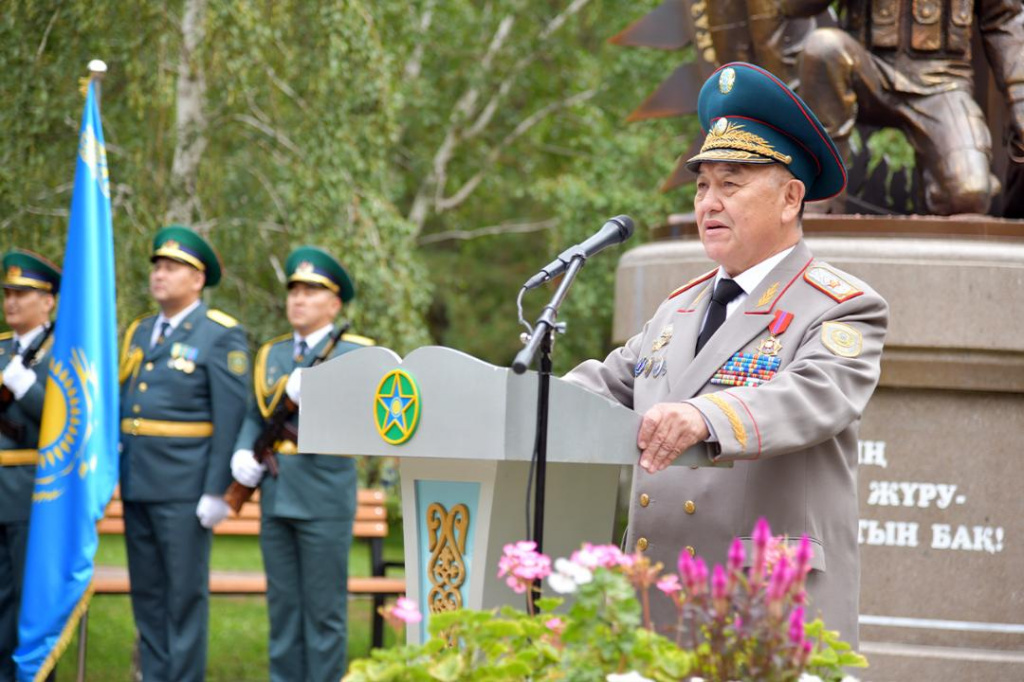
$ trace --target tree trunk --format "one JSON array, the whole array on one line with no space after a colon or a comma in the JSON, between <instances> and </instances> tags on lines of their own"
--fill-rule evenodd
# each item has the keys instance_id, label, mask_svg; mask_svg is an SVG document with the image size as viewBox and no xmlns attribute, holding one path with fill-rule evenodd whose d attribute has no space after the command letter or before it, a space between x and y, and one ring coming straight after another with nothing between
<instances>
[{"instance_id":1,"label":"tree trunk","mask_svg":"<svg viewBox=\"0 0 1024 682\"><path fill-rule=\"evenodd\" d=\"M205 77L198 51L205 34L206 0L186 0L181 28L182 39L179 57L176 104L176 142L171 174L169 205L166 215L166 222L193 225L201 221L201 206L197 188L200 163L207 144L206 132L207 122L203 110L206 86Z\"/></svg>"}]
</instances>

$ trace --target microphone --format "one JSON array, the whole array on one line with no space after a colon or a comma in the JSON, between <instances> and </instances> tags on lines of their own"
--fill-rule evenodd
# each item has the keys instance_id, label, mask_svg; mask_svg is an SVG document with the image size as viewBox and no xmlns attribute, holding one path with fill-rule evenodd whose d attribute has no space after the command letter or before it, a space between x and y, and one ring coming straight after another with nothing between
<instances>
[{"instance_id":1,"label":"microphone","mask_svg":"<svg viewBox=\"0 0 1024 682\"><path fill-rule=\"evenodd\" d=\"M566 271L573 259L578 258L586 259L608 247L622 243L631 237L634 231L634 223L628 215L619 215L607 221L600 230L584 241L566 250L527 281L523 286L523 290L531 290L538 287Z\"/></svg>"}]
</instances>

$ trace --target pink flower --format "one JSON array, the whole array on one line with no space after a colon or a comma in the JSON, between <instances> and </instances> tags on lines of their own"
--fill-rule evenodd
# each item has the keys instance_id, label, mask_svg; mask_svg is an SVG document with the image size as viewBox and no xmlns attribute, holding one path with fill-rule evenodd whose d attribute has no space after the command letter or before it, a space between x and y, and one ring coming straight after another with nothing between
<instances>
[{"instance_id":1,"label":"pink flower","mask_svg":"<svg viewBox=\"0 0 1024 682\"><path fill-rule=\"evenodd\" d=\"M801 538L795 559L798 576L802 579L811 569L810 563L813 556L813 551L809 537L805 534Z\"/></svg>"},{"instance_id":2,"label":"pink flower","mask_svg":"<svg viewBox=\"0 0 1024 682\"><path fill-rule=\"evenodd\" d=\"M766 519L762 517L756 522L753 534L754 552L752 578L752 582L759 583L764 574L765 565L768 562L767 551L770 540L772 539L770 527Z\"/></svg>"},{"instance_id":3,"label":"pink flower","mask_svg":"<svg viewBox=\"0 0 1024 682\"><path fill-rule=\"evenodd\" d=\"M551 562L548 557L536 551L536 543L531 541L521 541L514 544L505 544L503 556L499 559L499 578L507 576L506 583L516 592L520 594L524 593L534 581L548 576L551 572Z\"/></svg>"},{"instance_id":4,"label":"pink flower","mask_svg":"<svg viewBox=\"0 0 1024 682\"><path fill-rule=\"evenodd\" d=\"M584 543L583 547L572 554L570 558L573 562L590 569L601 567L606 568L612 568L632 565L633 559L629 555L623 554L616 545L594 545L590 543Z\"/></svg>"},{"instance_id":5,"label":"pink flower","mask_svg":"<svg viewBox=\"0 0 1024 682\"><path fill-rule=\"evenodd\" d=\"M767 590L767 597L770 602L782 600L788 592L791 585L794 574L785 555L780 555L778 563L773 567Z\"/></svg>"},{"instance_id":6,"label":"pink flower","mask_svg":"<svg viewBox=\"0 0 1024 682\"><path fill-rule=\"evenodd\" d=\"M391 610L391 615L407 624L417 623L422 620L422 614L419 612L417 604L412 600L405 597L399 597L396 603Z\"/></svg>"},{"instance_id":7,"label":"pink flower","mask_svg":"<svg viewBox=\"0 0 1024 682\"><path fill-rule=\"evenodd\" d=\"M545 622L545 626L550 630L556 634L560 634L565 628L565 624L560 617L553 617Z\"/></svg>"},{"instance_id":8,"label":"pink flower","mask_svg":"<svg viewBox=\"0 0 1024 682\"><path fill-rule=\"evenodd\" d=\"M666 574L657 583L656 587L666 595L671 596L675 593L682 590L682 586L677 575L673 574Z\"/></svg>"}]
</instances>

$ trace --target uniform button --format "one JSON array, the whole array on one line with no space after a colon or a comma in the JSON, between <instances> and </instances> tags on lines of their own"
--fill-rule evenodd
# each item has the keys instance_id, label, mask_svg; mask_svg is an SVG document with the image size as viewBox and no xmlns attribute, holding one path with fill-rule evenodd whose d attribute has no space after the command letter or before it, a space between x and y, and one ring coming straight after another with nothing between
<instances>
[{"instance_id":1,"label":"uniform button","mask_svg":"<svg viewBox=\"0 0 1024 682\"><path fill-rule=\"evenodd\" d=\"M695 548L692 546L686 546L685 549L690 555L691 557L695 556Z\"/></svg>"},{"instance_id":2,"label":"uniform button","mask_svg":"<svg viewBox=\"0 0 1024 682\"><path fill-rule=\"evenodd\" d=\"M155 368L153 362L147 362L145 366L146 371L151 371Z\"/></svg>"},{"instance_id":3,"label":"uniform button","mask_svg":"<svg viewBox=\"0 0 1024 682\"><path fill-rule=\"evenodd\" d=\"M135 414L139 414L141 411L141 406L135 404L132 408L132 412Z\"/></svg>"},{"instance_id":4,"label":"uniform button","mask_svg":"<svg viewBox=\"0 0 1024 682\"><path fill-rule=\"evenodd\" d=\"M689 500L684 503L684 509L687 514L694 514L696 510L695 503L691 500Z\"/></svg>"},{"instance_id":5,"label":"uniform button","mask_svg":"<svg viewBox=\"0 0 1024 682\"><path fill-rule=\"evenodd\" d=\"M640 495L639 502L640 506L645 508L649 505L650 499L648 494L645 493Z\"/></svg>"},{"instance_id":6,"label":"uniform button","mask_svg":"<svg viewBox=\"0 0 1024 682\"><path fill-rule=\"evenodd\" d=\"M138 389L141 392L146 392L148 389L148 384L144 382L143 382L139 384Z\"/></svg>"},{"instance_id":7,"label":"uniform button","mask_svg":"<svg viewBox=\"0 0 1024 682\"><path fill-rule=\"evenodd\" d=\"M648 540L644 537L640 537L637 541L636 546L637 550L641 552L645 551L648 546Z\"/></svg>"}]
</instances>

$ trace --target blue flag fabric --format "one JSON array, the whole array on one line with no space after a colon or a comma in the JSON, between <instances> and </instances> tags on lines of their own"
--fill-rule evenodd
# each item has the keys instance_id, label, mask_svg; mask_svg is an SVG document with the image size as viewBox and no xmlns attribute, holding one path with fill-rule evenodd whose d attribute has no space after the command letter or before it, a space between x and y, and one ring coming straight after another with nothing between
<instances>
[{"instance_id":1,"label":"blue flag fabric","mask_svg":"<svg viewBox=\"0 0 1024 682\"><path fill-rule=\"evenodd\" d=\"M95 82L90 82L80 132L75 179L54 340L49 364L19 620L19 643L15 658L19 682L43 681L66 646L92 594L93 561L98 542L96 527L113 492L118 476L119 403L114 253L108 170Z\"/></svg>"}]
</instances>

